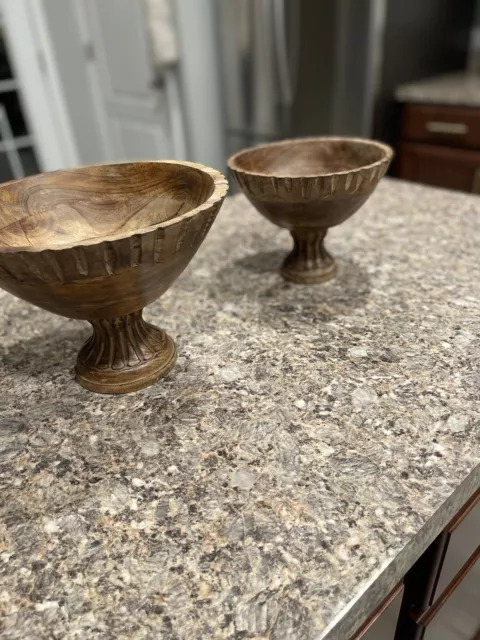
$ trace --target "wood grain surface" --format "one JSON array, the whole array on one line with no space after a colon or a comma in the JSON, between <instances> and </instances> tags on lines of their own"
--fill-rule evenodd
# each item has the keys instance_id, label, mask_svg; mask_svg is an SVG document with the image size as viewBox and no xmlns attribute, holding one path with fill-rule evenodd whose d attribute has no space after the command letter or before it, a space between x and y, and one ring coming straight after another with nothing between
<instances>
[{"instance_id":1,"label":"wood grain surface","mask_svg":"<svg viewBox=\"0 0 480 640\"><path fill-rule=\"evenodd\" d=\"M17 249L27 247L38 249L71 246L85 241L131 233L165 222L195 208L207 200L214 190L214 184L210 175L194 168L175 164L145 162L89 167L42 174L2 185L0 192L0 247Z\"/></svg>"},{"instance_id":2,"label":"wood grain surface","mask_svg":"<svg viewBox=\"0 0 480 640\"><path fill-rule=\"evenodd\" d=\"M287 257L281 272L286 279L303 284L324 282L335 275L336 269L333 259L324 248L323 241L328 228L342 223L357 211L369 197L387 170L393 154L391 148L379 142L353 138L309 138L277 142L240 151L229 159L228 164L237 182L247 197L262 215L275 224L290 230L294 240L294 251Z\"/></svg>"},{"instance_id":3,"label":"wood grain surface","mask_svg":"<svg viewBox=\"0 0 480 640\"><path fill-rule=\"evenodd\" d=\"M228 189L227 182L219 172L196 164L170 161L102 165L52 172L0 185L0 286L18 297L57 314L92 321L94 334L87 350L82 350L77 367L77 377L83 385L93 390L115 393L137 389L140 379L149 384L173 366L175 349L171 340L148 327L141 317L141 309L163 294L188 264L202 242L216 216Z\"/></svg>"}]
</instances>

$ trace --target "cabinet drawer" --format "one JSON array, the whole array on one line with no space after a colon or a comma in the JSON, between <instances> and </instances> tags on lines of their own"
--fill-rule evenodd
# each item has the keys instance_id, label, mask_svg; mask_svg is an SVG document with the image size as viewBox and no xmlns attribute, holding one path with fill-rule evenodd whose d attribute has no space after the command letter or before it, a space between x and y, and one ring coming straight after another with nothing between
<instances>
[{"instance_id":1,"label":"cabinet drawer","mask_svg":"<svg viewBox=\"0 0 480 640\"><path fill-rule=\"evenodd\" d=\"M445 632L451 622L455 619L462 624L451 626L451 632L455 631L454 637L463 640L480 639L480 613L478 607L480 595L480 551L479 536L480 514L480 488L464 506L446 528L443 535L449 536L447 552L436 589L435 596L432 605L420 614L417 619L417 624L422 627L427 627L427 638L437 638L439 631Z\"/></svg>"},{"instance_id":2,"label":"cabinet drawer","mask_svg":"<svg viewBox=\"0 0 480 640\"><path fill-rule=\"evenodd\" d=\"M351 640L394 640L395 632L403 595L403 585L398 587L391 593L389 597L370 618Z\"/></svg>"},{"instance_id":3,"label":"cabinet drawer","mask_svg":"<svg viewBox=\"0 0 480 640\"><path fill-rule=\"evenodd\" d=\"M480 150L480 108L450 107L439 105L413 105L406 105L403 112L402 127L402 138L409 140L434 144L451 145L455 147L465 147Z\"/></svg>"},{"instance_id":4,"label":"cabinet drawer","mask_svg":"<svg viewBox=\"0 0 480 640\"><path fill-rule=\"evenodd\" d=\"M480 494L477 494L477 501L474 507L456 529L452 532L442 570L436 590L436 597L440 594L461 568L480 543ZM480 565L472 570L477 577L480 586Z\"/></svg>"},{"instance_id":5,"label":"cabinet drawer","mask_svg":"<svg viewBox=\"0 0 480 640\"><path fill-rule=\"evenodd\" d=\"M396 175L400 178L425 184L469 192L480 193L480 151L457 149L441 146L405 142L400 145L397 163Z\"/></svg>"}]
</instances>

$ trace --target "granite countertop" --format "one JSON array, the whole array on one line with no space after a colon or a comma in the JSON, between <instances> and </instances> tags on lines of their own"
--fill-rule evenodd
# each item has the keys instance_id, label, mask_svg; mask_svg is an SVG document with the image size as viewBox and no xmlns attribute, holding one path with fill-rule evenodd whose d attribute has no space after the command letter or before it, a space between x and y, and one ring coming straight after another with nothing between
<instances>
[{"instance_id":1,"label":"granite countertop","mask_svg":"<svg viewBox=\"0 0 480 640\"><path fill-rule=\"evenodd\" d=\"M463 72L458 73L447 74L403 85L397 88L395 95L396 99L403 102L426 103L457 106L480 107L480 76Z\"/></svg>"},{"instance_id":2,"label":"granite countertop","mask_svg":"<svg viewBox=\"0 0 480 640\"><path fill-rule=\"evenodd\" d=\"M179 360L170 377L146 390L122 397L94 395L76 385L72 373L76 352L90 331L85 324L48 314L1 292L0 305L1 604L4 640L58 638L178 639L267 638L271 640L346 639L385 596L480 484L479 398L480 394L480 198L391 180L384 180L362 211L328 234L327 245L340 261L339 278L325 285L306 287L285 283L276 272L290 242L288 233L268 224L240 195L228 200L196 258L171 290L145 314L165 327L177 341Z\"/></svg>"}]
</instances>

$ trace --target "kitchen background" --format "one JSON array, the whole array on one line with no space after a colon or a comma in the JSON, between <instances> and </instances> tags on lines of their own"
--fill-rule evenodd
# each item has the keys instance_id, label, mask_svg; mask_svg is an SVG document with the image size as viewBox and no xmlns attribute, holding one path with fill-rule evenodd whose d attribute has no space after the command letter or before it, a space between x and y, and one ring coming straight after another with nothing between
<instances>
[{"instance_id":1,"label":"kitchen background","mask_svg":"<svg viewBox=\"0 0 480 640\"><path fill-rule=\"evenodd\" d=\"M480 34L480 4L472 0L187 0L0 0L0 181L70 166L119 160L173 158L194 160L225 171L227 156L243 146L284 137L329 134L375 137L394 145L397 157L391 171L397 177L460 190L480 192ZM425 637L437 640L471 640L480 634L480 567L475 568L448 602ZM448 577L449 566L457 567L468 550L479 542L480 514L478 507L465 528L460 527L447 556L444 574ZM399 602L395 602L365 637L369 640L392 639Z\"/></svg>"},{"instance_id":2,"label":"kitchen background","mask_svg":"<svg viewBox=\"0 0 480 640\"><path fill-rule=\"evenodd\" d=\"M139 158L186 158L224 169L227 155L246 145L287 136L341 134L375 137L393 144L398 152L391 172L407 179L470 191L480 189L480 83L477 79L480 11L472 0L258 0L1 0L0 95L0 180L73 165Z\"/></svg>"}]
</instances>

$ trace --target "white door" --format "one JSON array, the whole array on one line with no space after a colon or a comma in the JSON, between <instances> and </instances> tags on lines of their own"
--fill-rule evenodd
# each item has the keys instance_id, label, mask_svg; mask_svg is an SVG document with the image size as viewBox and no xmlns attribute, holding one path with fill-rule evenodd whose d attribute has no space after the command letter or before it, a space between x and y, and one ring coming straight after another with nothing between
<instances>
[{"instance_id":1,"label":"white door","mask_svg":"<svg viewBox=\"0 0 480 640\"><path fill-rule=\"evenodd\" d=\"M81 31L93 98L109 160L159 159L173 157L172 142L169 132L169 114L166 90L156 82L155 71L147 27L144 2L136 0L71 0L74 4L78 25Z\"/></svg>"}]
</instances>

